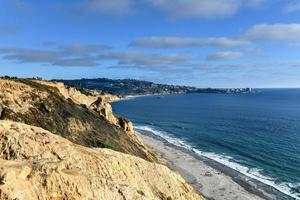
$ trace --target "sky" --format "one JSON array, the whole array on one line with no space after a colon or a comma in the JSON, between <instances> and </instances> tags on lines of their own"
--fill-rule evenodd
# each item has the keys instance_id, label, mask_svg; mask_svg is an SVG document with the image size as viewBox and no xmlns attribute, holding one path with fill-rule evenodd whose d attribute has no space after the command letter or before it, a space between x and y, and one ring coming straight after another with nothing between
<instances>
[{"instance_id":1,"label":"sky","mask_svg":"<svg viewBox=\"0 0 300 200\"><path fill-rule=\"evenodd\" d=\"M186 85L201 87L252 87L257 88L300 87L300 0L108 0L0 0L0 76L39 77L46 79L66 79L89 78L131 78L169 84Z\"/></svg>"}]
</instances>

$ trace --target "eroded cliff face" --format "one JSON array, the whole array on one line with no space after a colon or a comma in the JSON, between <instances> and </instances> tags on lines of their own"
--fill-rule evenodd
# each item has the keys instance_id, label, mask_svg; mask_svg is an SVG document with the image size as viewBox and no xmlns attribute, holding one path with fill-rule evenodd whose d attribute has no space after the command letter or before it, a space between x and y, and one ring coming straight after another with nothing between
<instances>
[{"instance_id":1,"label":"eroded cliff face","mask_svg":"<svg viewBox=\"0 0 300 200\"><path fill-rule=\"evenodd\" d=\"M125 118L123 117L116 116L113 112L110 103L121 99L118 96L110 94L105 93L101 93L96 91L87 92L83 93L77 89L76 88L67 86L62 83L58 82L42 81L38 80L34 80L34 82L44 85L50 86L56 88L57 88L61 95L65 97L65 99L70 99L75 103L79 105L84 105L93 110L97 112L103 117L111 123L122 128L123 130L128 131L133 131L133 127L131 122Z\"/></svg>"},{"instance_id":2,"label":"eroded cliff face","mask_svg":"<svg viewBox=\"0 0 300 200\"><path fill-rule=\"evenodd\" d=\"M47 130L64 137L75 143L90 147L105 147L140 157L152 161L156 161L156 157L141 141L133 131L131 122L124 118L115 116L109 103L118 99L117 97L109 94L103 94L95 92L85 94L72 87L65 87L62 83L31 80L26 79L6 80L0 79L0 119L5 120L11 120L35 126L41 127Z\"/></svg>"},{"instance_id":3,"label":"eroded cliff face","mask_svg":"<svg viewBox=\"0 0 300 200\"><path fill-rule=\"evenodd\" d=\"M132 200L202 200L202 197L194 193L190 186L178 175L171 171L166 167L161 165L149 162L139 158L107 149L89 148L77 145L57 135L51 133L44 129L10 121L0 120L0 199L16 199L20 200L37 199L69 199Z\"/></svg>"},{"instance_id":4,"label":"eroded cliff face","mask_svg":"<svg viewBox=\"0 0 300 200\"><path fill-rule=\"evenodd\" d=\"M84 93L73 87L67 86L60 82L45 81L39 80L31 80L37 83L53 87L58 89L58 91L67 99L71 98L70 99L74 102L78 104L83 104L88 106L95 102L98 98L100 96L104 101L110 103L108 102L118 101L120 98L118 96L106 93L102 93L94 90L92 91L85 91L85 93Z\"/></svg>"},{"instance_id":5,"label":"eroded cliff face","mask_svg":"<svg viewBox=\"0 0 300 200\"><path fill-rule=\"evenodd\" d=\"M130 120L114 115L109 102L119 99L113 95L94 92L92 93L78 90L70 87L66 87L61 83L23 79L6 80L0 79L0 199L16 199L20 200L35 199L65 199L134 200L144 200L148 199L159 200L202 200L202 197L193 192L192 188L177 174L171 171L167 167L148 161L157 161L155 155L148 149L134 132Z\"/></svg>"}]
</instances>

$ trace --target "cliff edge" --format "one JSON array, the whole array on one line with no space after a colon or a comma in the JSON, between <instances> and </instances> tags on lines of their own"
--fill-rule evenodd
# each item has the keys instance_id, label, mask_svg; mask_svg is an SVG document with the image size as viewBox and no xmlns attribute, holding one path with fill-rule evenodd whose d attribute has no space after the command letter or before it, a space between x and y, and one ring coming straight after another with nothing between
<instances>
[{"instance_id":1,"label":"cliff edge","mask_svg":"<svg viewBox=\"0 0 300 200\"><path fill-rule=\"evenodd\" d=\"M10 121L0 120L0 199L17 199L21 200L34 199L93 199L106 200L110 199L119 200L144 200L148 199L155 200L202 200L203 198L194 193L191 187L178 175L171 171L165 166L149 162L139 158L107 149L89 148L77 145L57 135L52 134L44 129Z\"/></svg>"},{"instance_id":2,"label":"cliff edge","mask_svg":"<svg viewBox=\"0 0 300 200\"><path fill-rule=\"evenodd\" d=\"M26 79L0 79L0 119L5 120L10 120L27 124L43 128L51 132L62 136L75 143L89 147L97 147L108 148L140 157L150 161L156 161L156 157L141 141L132 129L131 122L122 117L115 116L108 101L117 98L106 94L84 94L74 88L67 87L60 83L42 81L38 81Z\"/></svg>"},{"instance_id":3,"label":"cliff edge","mask_svg":"<svg viewBox=\"0 0 300 200\"><path fill-rule=\"evenodd\" d=\"M133 129L130 121L113 113L109 102L119 100L116 96L95 91L81 91L75 88L69 87L61 83L26 79L0 79L0 199L11 200L43 199L52 200L86 199L113 200L201 200L205 199L193 192L192 188L177 174L173 172L163 165L157 163L157 157L143 143Z\"/></svg>"}]
</instances>

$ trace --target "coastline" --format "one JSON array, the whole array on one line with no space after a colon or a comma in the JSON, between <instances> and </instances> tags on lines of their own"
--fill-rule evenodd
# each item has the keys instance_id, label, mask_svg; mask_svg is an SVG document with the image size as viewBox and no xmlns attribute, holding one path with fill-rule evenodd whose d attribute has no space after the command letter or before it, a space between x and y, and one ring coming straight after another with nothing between
<instances>
[{"instance_id":1,"label":"coastline","mask_svg":"<svg viewBox=\"0 0 300 200\"><path fill-rule=\"evenodd\" d=\"M154 96L168 95L177 94L191 94L195 93L202 94L207 94L207 92L166 92L164 93L155 93L143 94L127 95L121 96L123 95L118 95L119 99L120 100L114 101L112 102L115 102L124 100L128 100L141 97ZM238 94L253 93L257 91L252 89L248 92L224 92L221 94ZM211 94L219 94L221 93L216 93L212 92Z\"/></svg>"},{"instance_id":2,"label":"coastline","mask_svg":"<svg viewBox=\"0 0 300 200\"><path fill-rule=\"evenodd\" d=\"M214 188L216 186L212 184L207 184L207 181L203 177L207 176L200 176L198 171L195 170L196 166L180 166L185 162L196 162L201 168L202 166L214 170L216 175L220 175L219 178L222 182L225 176L231 180L226 182L230 184L224 188L229 190L230 198L227 196L226 192L219 192L221 198L211 197L208 195L203 194L208 199L251 199L282 200L295 200L299 198L292 196L285 188L277 188L278 185L269 182L265 182L265 177L260 178L258 174L253 177L245 171L250 169L244 169L240 170L240 168L235 169L236 166L230 166L224 163L224 160L219 161L219 157L215 157L211 158L210 155L202 155L202 152L196 150L187 144L183 143L175 138L167 138L156 130L146 129L141 125L133 127L145 144L153 150L164 162L167 165L174 171L178 172L188 183L194 187L195 191L203 195L202 191L204 186ZM157 94L137 95L122 97L118 101L130 100L130 99L135 98L151 96L170 95L170 93L165 93L163 94ZM240 195L233 195L232 188L239 193L243 191L242 198L235 197ZM183 153L182 156L189 156L185 158L177 160L176 153ZM216 193L216 189L212 189L213 190L208 192ZM225 190L222 187L218 189ZM214 193L212 196L216 196Z\"/></svg>"},{"instance_id":3,"label":"coastline","mask_svg":"<svg viewBox=\"0 0 300 200\"><path fill-rule=\"evenodd\" d=\"M160 93L146 94L134 95L130 95L120 96L118 101L120 101L129 100L142 97L160 96L165 95L179 94L183 94L185 93L175 92L173 93ZM114 103L117 102L117 101L112 102Z\"/></svg>"},{"instance_id":4,"label":"coastline","mask_svg":"<svg viewBox=\"0 0 300 200\"><path fill-rule=\"evenodd\" d=\"M153 133L152 132L136 128L137 133L146 145L152 149L159 157L163 161L174 171L180 174L194 189L198 193L204 196L208 199L220 200L226 199L230 200L234 199L241 200L260 200L287 199L284 197L278 196L276 192L266 186L262 185L266 190L270 190L270 193L265 192L257 187L257 185L249 178L240 174L229 168L207 158L195 154L183 148L174 145L166 141ZM274 196L272 192L276 193Z\"/></svg>"}]
</instances>

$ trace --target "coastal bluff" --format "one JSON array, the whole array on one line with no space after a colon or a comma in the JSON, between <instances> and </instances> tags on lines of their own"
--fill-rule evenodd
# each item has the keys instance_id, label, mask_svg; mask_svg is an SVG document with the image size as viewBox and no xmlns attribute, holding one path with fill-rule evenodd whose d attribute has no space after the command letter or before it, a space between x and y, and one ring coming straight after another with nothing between
<instances>
[{"instance_id":1,"label":"coastal bluff","mask_svg":"<svg viewBox=\"0 0 300 200\"><path fill-rule=\"evenodd\" d=\"M141 141L132 129L131 122L125 118L117 116L113 113L109 102L119 98L109 94L103 94L94 92L80 91L71 87L65 86L61 83L53 82L24 79L0 79L0 98L1 120L8 120L25 123L26 124L43 128L55 134L57 134L77 144L89 147L95 147L108 148L140 157L150 161L156 161L156 157Z\"/></svg>"},{"instance_id":2,"label":"coastal bluff","mask_svg":"<svg viewBox=\"0 0 300 200\"><path fill-rule=\"evenodd\" d=\"M72 199L129 200L169 200L173 199L192 200L202 200L203 198L194 193L191 187L177 174L171 171L165 166L149 162L137 157L107 149L89 148L77 145L57 135L55 135L41 128L14 122L0 120L0 199L16 199L20 200L37 199Z\"/></svg>"},{"instance_id":3,"label":"coastal bluff","mask_svg":"<svg viewBox=\"0 0 300 200\"><path fill-rule=\"evenodd\" d=\"M56 82L27 79L6 78L0 80L0 199L17 200L38 199L61 200L65 199L134 200L201 200L205 198L197 194L193 190L180 175L172 171L167 167L158 163L156 155L144 144L133 130L131 122L127 119L114 114L109 103L118 100L118 97L110 94L87 90L81 90Z\"/></svg>"}]
</instances>

